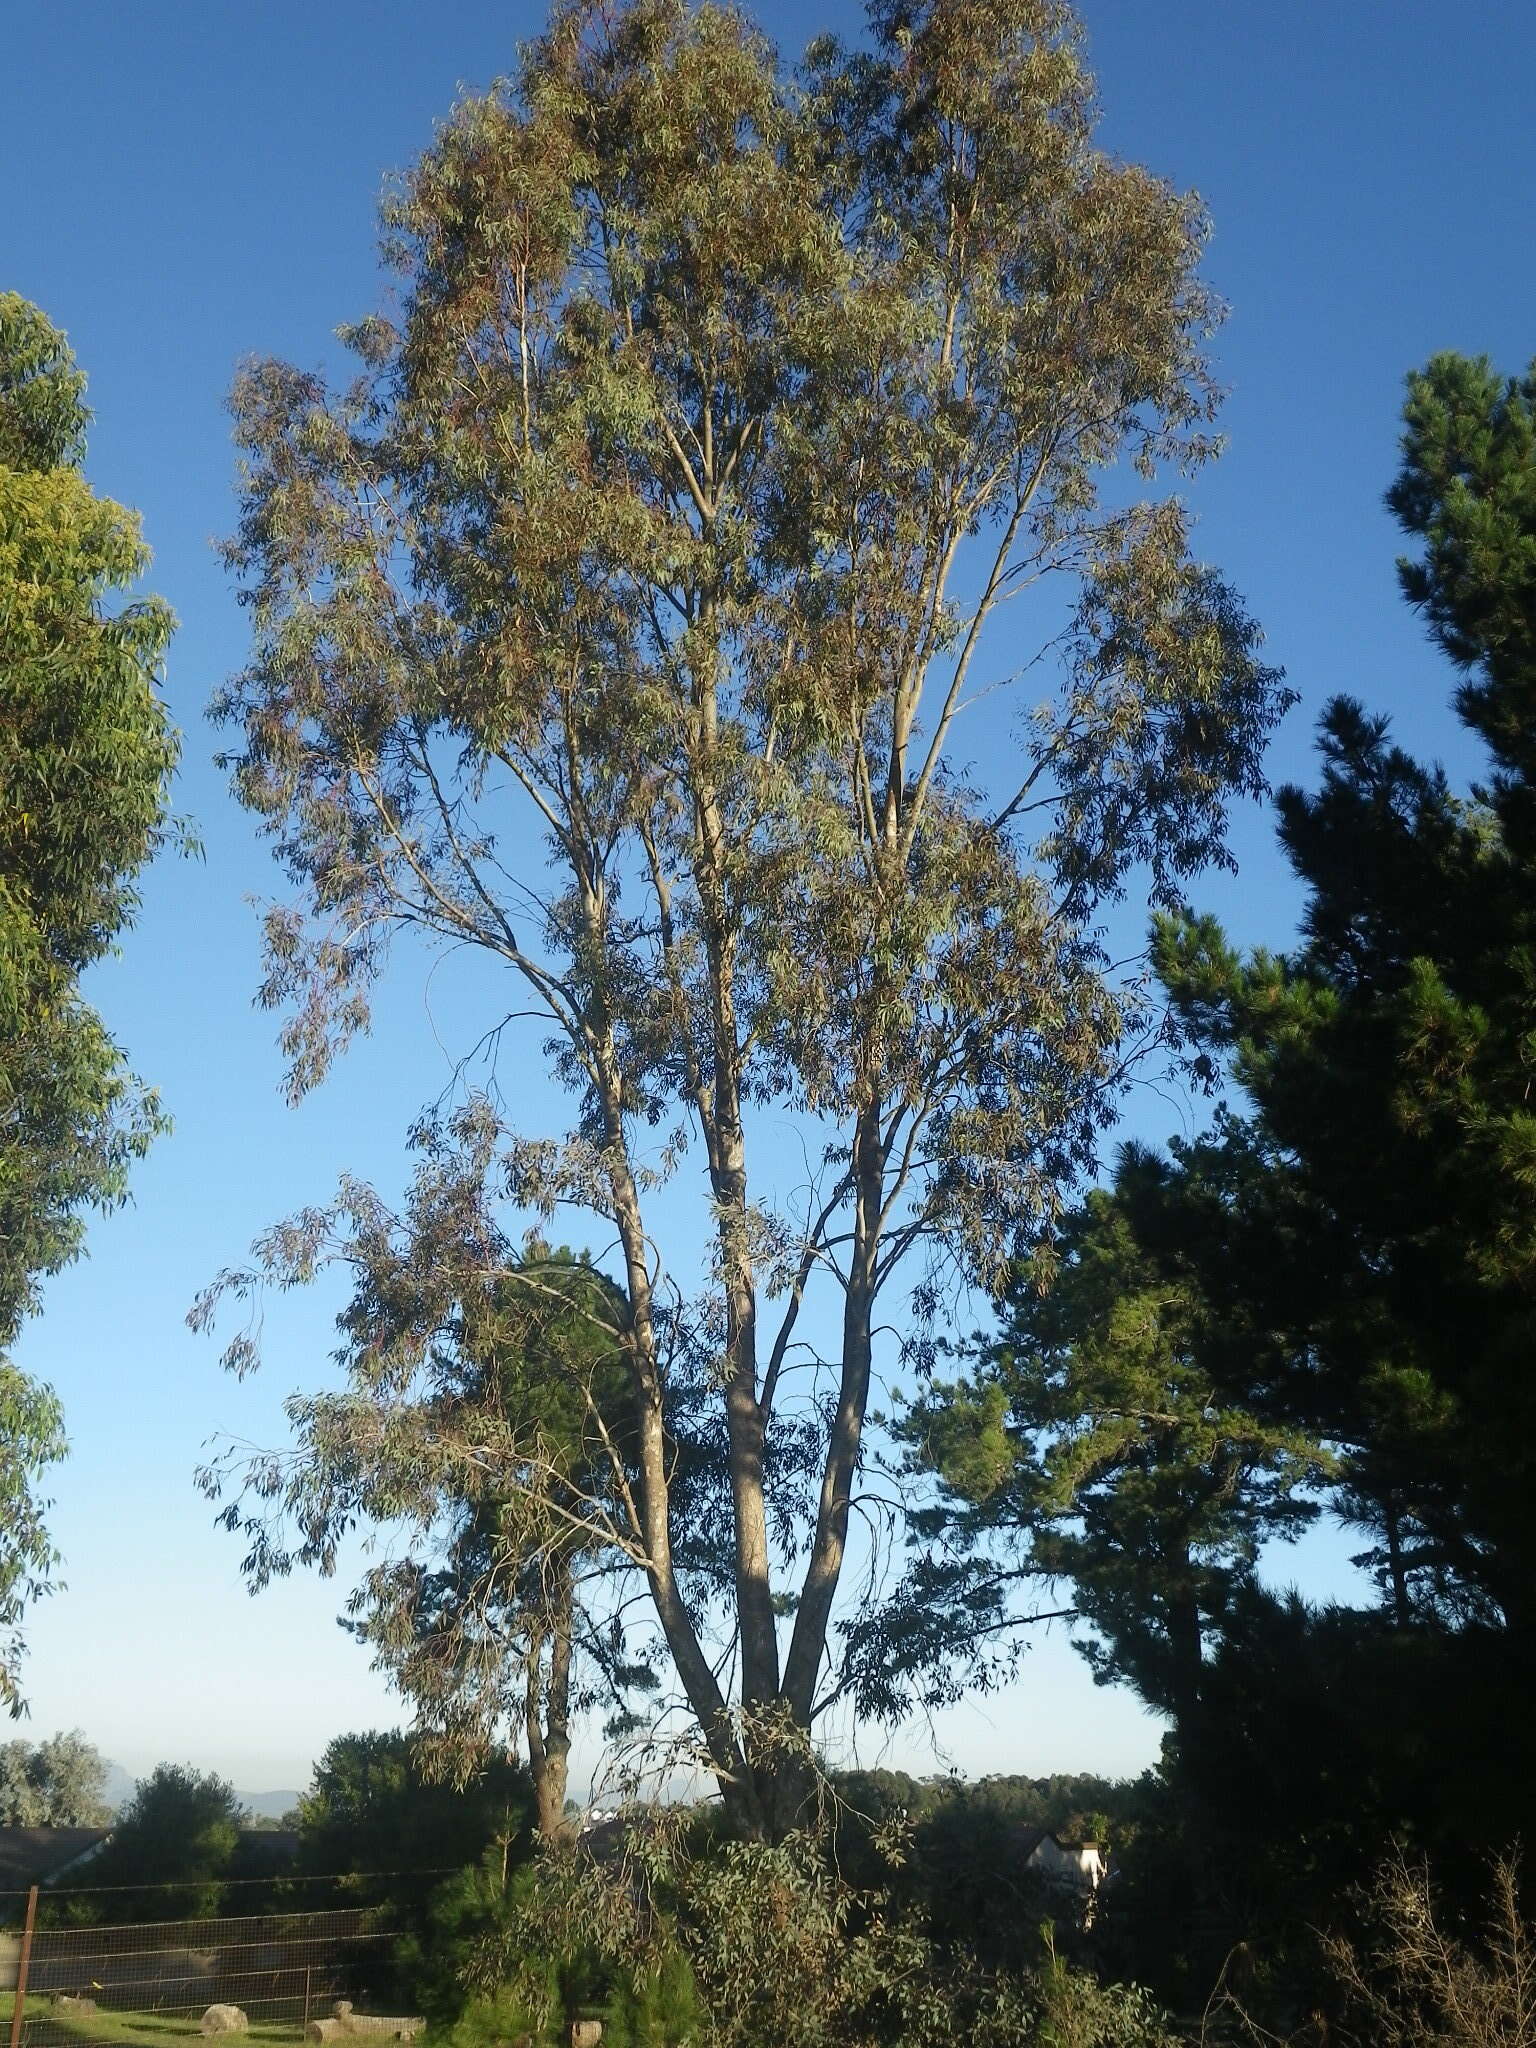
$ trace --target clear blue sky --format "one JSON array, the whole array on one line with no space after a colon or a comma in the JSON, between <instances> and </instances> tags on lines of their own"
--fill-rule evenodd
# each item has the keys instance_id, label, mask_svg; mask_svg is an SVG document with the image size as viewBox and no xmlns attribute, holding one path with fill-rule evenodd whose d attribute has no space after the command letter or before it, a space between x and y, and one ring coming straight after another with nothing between
<instances>
[{"instance_id":1,"label":"clear blue sky","mask_svg":"<svg viewBox=\"0 0 1536 2048\"><path fill-rule=\"evenodd\" d=\"M330 1337L323 1299L282 1304L267 1317L268 1373L237 1388L182 1325L192 1294L268 1221L328 1189L341 1168L398 1181L404 1124L447 1075L422 980L403 975L373 1037L297 1112L281 1106L272 1021L250 1007L258 970L252 897L277 886L265 855L225 792L201 707L243 655L243 624L209 543L231 525L231 460L222 400L241 356L274 351L310 364L375 296L374 206L383 176L417 154L460 87L488 84L540 20L528 7L463 0L56 1L7 13L0 67L0 275L66 329L91 382L93 482L143 513L159 588L181 617L168 683L186 752L177 804L202 830L206 863L164 862L148 877L142 921L93 989L139 1070L162 1089L177 1126L138 1175L134 1206L91 1227L91 1257L55 1282L19 1356L65 1398L74 1453L53 1484L69 1588L36 1613L29 1681L37 1730L77 1724L134 1771L165 1757L224 1769L248 1789L299 1784L329 1734L395 1719L393 1707L334 1623L339 1589L304 1582L247 1600L233 1540L213 1530L190 1473L216 1432L274 1442L282 1393L322 1376ZM1275 775L1306 774L1312 714L1339 688L1391 710L1408 742L1467 767L1443 708L1448 680L1394 592L1395 535L1379 503L1392 471L1401 376L1438 347L1487 352L1512 371L1536 350L1529 221L1536 182L1536 11L1527 0L1482 0L1453 11L1434 1L1085 0L1108 145L1205 196L1216 226L1206 270L1233 310L1217 348L1230 453L1194 487L1203 551L1242 588L1303 699L1273 752ZM1014 1693L943 1724L949 1755L969 1769L1130 1768L1151 1758L1157 1733L1128 1700L1097 1692L1062 1642L1040 1649ZM1200 892L1248 941L1285 941L1294 902L1261 815L1240 821L1241 877ZM826 26L857 34L856 9L796 1L767 22L789 49ZM1149 1098L1137 1125L1156 1136L1178 1111ZM920 1764L919 1732L896 1755Z\"/></svg>"}]
</instances>

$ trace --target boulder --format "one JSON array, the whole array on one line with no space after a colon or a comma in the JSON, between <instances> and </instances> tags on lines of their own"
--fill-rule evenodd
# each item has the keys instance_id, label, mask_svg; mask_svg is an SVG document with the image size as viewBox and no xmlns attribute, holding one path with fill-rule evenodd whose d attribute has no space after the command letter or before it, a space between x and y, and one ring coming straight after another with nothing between
<instances>
[{"instance_id":1,"label":"boulder","mask_svg":"<svg viewBox=\"0 0 1536 2048\"><path fill-rule=\"evenodd\" d=\"M98 2009L97 2002L91 1997L62 1994L54 1999L54 2007L58 2012L76 2015L88 2015L96 2013Z\"/></svg>"},{"instance_id":2,"label":"boulder","mask_svg":"<svg viewBox=\"0 0 1536 2048\"><path fill-rule=\"evenodd\" d=\"M215 2003L206 2008L200 2022L200 2033L205 2036L225 2034L243 2034L249 2032L249 2023L246 2013L239 2007L231 2004Z\"/></svg>"},{"instance_id":3,"label":"boulder","mask_svg":"<svg viewBox=\"0 0 1536 2048\"><path fill-rule=\"evenodd\" d=\"M603 2034L603 2022L595 2019L584 2019L573 2022L570 2028L570 2040L571 2048L597 2048Z\"/></svg>"}]
</instances>

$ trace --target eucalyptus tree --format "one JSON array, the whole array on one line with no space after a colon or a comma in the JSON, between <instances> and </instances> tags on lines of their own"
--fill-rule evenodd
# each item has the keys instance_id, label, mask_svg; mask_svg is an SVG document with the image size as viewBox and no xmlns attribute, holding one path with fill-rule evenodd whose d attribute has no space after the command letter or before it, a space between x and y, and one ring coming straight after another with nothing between
<instances>
[{"instance_id":1,"label":"eucalyptus tree","mask_svg":"<svg viewBox=\"0 0 1536 2048\"><path fill-rule=\"evenodd\" d=\"M337 1264L354 1282L340 1319L347 1389L290 1399L291 1447L236 1462L243 1488L220 1518L247 1538L246 1570L256 1588L301 1566L335 1572L341 1533L356 1526L395 1536L350 1592L346 1624L415 1711L414 1750L424 1768L464 1784L509 1737L525 1747L541 1835L563 1831L573 1713L603 1707L623 1726L633 1694L655 1689L653 1671L630 1653L622 1616L633 1568L623 1529L623 1499L636 1474L622 1291L588 1261L535 1242L518 1250L506 1242L486 1195L490 1125L471 1113L432 1143L398 1217L374 1191L350 1182L328 1208L304 1212L261 1244L265 1267L292 1281ZM256 1283L257 1273L227 1274L203 1306ZM199 1475L214 1499L230 1478L227 1459Z\"/></svg>"},{"instance_id":2,"label":"eucalyptus tree","mask_svg":"<svg viewBox=\"0 0 1536 2048\"><path fill-rule=\"evenodd\" d=\"M622 1335L626 1308L621 1292L587 1262L536 1245L494 1277L490 1288L460 1307L459 1354L469 1361L458 1405L450 1398L429 1423L437 1444L467 1443L471 1453L457 1486L439 1484L443 1498L457 1509L439 1570L425 1574L415 1565L374 1575L367 1631L417 1708L420 1725L445 1737L451 1760L490 1746L503 1717L519 1724L533 1782L537 1826L546 1839L564 1829L573 1712L604 1705L622 1725L630 1692L655 1686L651 1670L625 1655L626 1630L613 1626L629 1559L616 1527L614 1492L635 1470ZM517 1697L505 1699L508 1679L518 1682Z\"/></svg>"},{"instance_id":3,"label":"eucalyptus tree","mask_svg":"<svg viewBox=\"0 0 1536 2048\"><path fill-rule=\"evenodd\" d=\"M624 1294L635 1469L620 1531L711 1764L743 1825L776 1830L794 1809L793 1748L836 1693L834 1615L863 1461L877 1332L908 1288L932 1306L938 1264L990 1281L1021 1219L1039 1216L1091 1153L1138 1009L1099 941L1100 912L1137 869L1162 903L1222 848L1228 797L1260 787L1260 747L1285 698L1232 591L1191 555L1186 510L1155 478L1208 457L1214 398L1204 351L1219 309L1198 277L1199 205L1099 149L1076 19L1054 0L879 1L862 49L819 40L792 78L747 21L717 6L563 7L505 86L462 102L386 211L398 303L347 331L359 369L346 389L276 361L250 366L234 394L244 501L231 555L253 615L252 660L220 696L237 791L273 833L296 894L269 915L266 1001L282 1007L296 1093L367 1020L369 990L399 934L476 951L507 975L487 1028L535 1013L574 1104L568 1133L499 1132L495 1191L535 1215L569 1204L613 1247ZM689 1595L668 1441L680 1380L671 1339L698 1239L654 1220L659 1182L693 1184L710 1247L701 1307L728 1502L724 1598ZM810 1162L797 1191L778 1180L786 1125ZM1004 745L1008 692L1027 714Z\"/></svg>"},{"instance_id":4,"label":"eucalyptus tree","mask_svg":"<svg viewBox=\"0 0 1536 2048\"><path fill-rule=\"evenodd\" d=\"M156 683L173 622L167 605L151 596L112 602L135 585L149 561L136 515L94 492L82 471L88 422L83 379L61 332L19 294L0 291L0 1702L17 1709L18 1626L28 1599L49 1585L56 1558L34 1482L65 1447L58 1401L4 1356L38 1299L39 1282L78 1254L87 1210L122 1200L130 1167L163 1124L154 1097L134 1080L100 1016L80 995L80 975L107 952L138 906L133 879L159 843L176 746Z\"/></svg>"},{"instance_id":5,"label":"eucalyptus tree","mask_svg":"<svg viewBox=\"0 0 1536 2048\"><path fill-rule=\"evenodd\" d=\"M0 1746L0 1824L9 1827L97 1827L106 1825L111 1813L104 1800L107 1766L97 1750L77 1731L59 1733L36 1744L17 1739Z\"/></svg>"}]
</instances>

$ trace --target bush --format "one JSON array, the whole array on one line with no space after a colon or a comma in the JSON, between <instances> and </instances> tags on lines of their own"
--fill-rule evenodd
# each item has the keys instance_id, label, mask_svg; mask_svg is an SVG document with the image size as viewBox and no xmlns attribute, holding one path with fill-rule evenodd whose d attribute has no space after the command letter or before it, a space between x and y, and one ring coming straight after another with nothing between
<instances>
[{"instance_id":1,"label":"bush","mask_svg":"<svg viewBox=\"0 0 1536 2048\"><path fill-rule=\"evenodd\" d=\"M1209 2003L1199 2038L1205 2045L1239 2040L1253 2048L1536 2048L1536 1927L1521 1911L1518 1850L1493 1858L1481 1907L1458 1928L1431 1883L1428 1862L1398 1851L1382 1864L1370 1886L1353 1894L1357 1925L1351 1933L1331 1932L1319 1936L1321 2005L1303 2024L1283 2034L1256 2019L1249 2002L1224 1980Z\"/></svg>"},{"instance_id":2,"label":"bush","mask_svg":"<svg viewBox=\"0 0 1536 2048\"><path fill-rule=\"evenodd\" d=\"M1357 2048L1536 2048L1536 1929L1521 1910L1518 1851L1495 1859L1481 1923L1462 1936L1449 1930L1432 1888L1427 1864L1397 1856L1382 1867L1366 1900L1366 1932L1362 1938L1328 1937L1323 1943L1344 2012L1334 2039Z\"/></svg>"},{"instance_id":3,"label":"bush","mask_svg":"<svg viewBox=\"0 0 1536 2048\"><path fill-rule=\"evenodd\" d=\"M451 2024L433 2028L431 2038L446 2048L503 2048L509 2043L539 2044L539 2048L564 2048L566 2036L563 2022L564 2010L558 1971L553 1962L524 1964L494 1994L471 1998Z\"/></svg>"},{"instance_id":4,"label":"bush","mask_svg":"<svg viewBox=\"0 0 1536 2048\"><path fill-rule=\"evenodd\" d=\"M707 2037L707 2024L694 1974L682 1951L671 1943L664 1945L653 1960L639 1964L620 1974L604 2008L605 2027L602 2048L678 2048L678 2044L703 2042Z\"/></svg>"},{"instance_id":5,"label":"bush","mask_svg":"<svg viewBox=\"0 0 1536 2048\"><path fill-rule=\"evenodd\" d=\"M479 2048L526 2039L530 2048L557 2048L571 2019L589 2015L605 2020L604 2048L948 2048L963 2038L973 2048L1170 2048L1172 2038L1150 1997L1139 1989L1102 1985L1068 1966L1047 1939L1037 1970L989 1972L963 1951L941 1948L884 1888L849 1884L817 1836L794 1833L780 1843L712 1842L681 1817L651 1816L631 1822L600 1846L554 1845L508 1890L502 1911L485 1915L458 1951L458 1979L466 2001L457 2017L434 2030L445 2048Z\"/></svg>"}]
</instances>

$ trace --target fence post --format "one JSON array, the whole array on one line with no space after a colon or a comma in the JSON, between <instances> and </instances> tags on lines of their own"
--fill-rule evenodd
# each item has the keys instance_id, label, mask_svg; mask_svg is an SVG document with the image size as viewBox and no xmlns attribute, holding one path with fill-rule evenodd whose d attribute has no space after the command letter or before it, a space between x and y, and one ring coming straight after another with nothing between
<instances>
[{"instance_id":1,"label":"fence post","mask_svg":"<svg viewBox=\"0 0 1536 2048\"><path fill-rule=\"evenodd\" d=\"M19 2048L24 2016L24 2006L38 1898L38 1886L34 1884L29 1889L19 1956L10 2034L10 2048Z\"/></svg>"},{"instance_id":2,"label":"fence post","mask_svg":"<svg viewBox=\"0 0 1536 2048\"><path fill-rule=\"evenodd\" d=\"M306 1965L304 1976L303 2029L306 2039L311 2016L311 1966Z\"/></svg>"}]
</instances>

